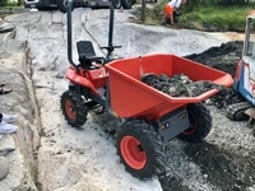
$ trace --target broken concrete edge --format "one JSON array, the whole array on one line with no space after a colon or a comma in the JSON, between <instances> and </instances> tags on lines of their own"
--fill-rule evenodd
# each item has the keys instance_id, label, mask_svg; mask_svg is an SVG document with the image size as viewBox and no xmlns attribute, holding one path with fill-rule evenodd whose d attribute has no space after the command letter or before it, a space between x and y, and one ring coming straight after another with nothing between
<instances>
[{"instance_id":1,"label":"broken concrete edge","mask_svg":"<svg viewBox=\"0 0 255 191\"><path fill-rule=\"evenodd\" d=\"M38 180L37 176L38 172L37 166L38 167L37 153L41 143L40 140L40 134L42 130L42 126L41 123L39 110L37 101L36 96L35 88L32 79L32 71L31 67L32 63L32 59L29 55L30 49L28 45L28 44L27 40L25 43L24 58L22 61L23 71L23 73L22 73L26 83L31 101L33 106L33 113L34 117L33 126L37 128L34 128L33 131L33 138L32 142L33 144L33 148L34 164L32 165L34 174L33 173L33 178L35 185L38 185L39 184L37 180Z\"/></svg>"},{"instance_id":2,"label":"broken concrete edge","mask_svg":"<svg viewBox=\"0 0 255 191\"><path fill-rule=\"evenodd\" d=\"M8 175L9 171L9 162L6 158L1 156L0 159L0 181L6 177Z\"/></svg>"},{"instance_id":3,"label":"broken concrete edge","mask_svg":"<svg viewBox=\"0 0 255 191\"><path fill-rule=\"evenodd\" d=\"M4 33L9 32L15 29L15 25L0 18L0 33Z\"/></svg>"},{"instance_id":4,"label":"broken concrete edge","mask_svg":"<svg viewBox=\"0 0 255 191\"><path fill-rule=\"evenodd\" d=\"M8 168L8 174L5 167L4 169L1 182L6 187L3 189L8 189L17 187L23 190L28 188L33 190L37 190L36 183L37 185L37 151L40 146L40 136L39 136L41 129L39 111L38 112L37 102L34 90L33 83L31 79L31 70L30 68L31 64L29 56L29 49L27 44L25 41L25 47L20 54L19 60L18 67L13 63L8 63L8 58L2 62L7 62L7 64L3 65L2 69L5 70L11 69L21 77L21 79L26 87L27 95L29 101L29 105L32 106L31 110L32 118L27 118L24 116L20 115L20 119L18 121L19 130L15 133L17 134L9 135L14 141L16 146L16 150L6 155L6 160L9 161L11 168ZM14 34L13 31L5 36L5 42L11 37L15 36L15 32ZM17 182L17 175L14 175L19 171L18 180ZM13 162L15 164L16 168L12 166Z\"/></svg>"}]
</instances>

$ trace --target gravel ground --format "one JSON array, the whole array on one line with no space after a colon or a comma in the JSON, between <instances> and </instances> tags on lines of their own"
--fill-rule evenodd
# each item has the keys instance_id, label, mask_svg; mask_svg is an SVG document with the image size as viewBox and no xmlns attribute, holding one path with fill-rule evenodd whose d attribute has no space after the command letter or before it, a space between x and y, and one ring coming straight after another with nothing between
<instances>
[{"instance_id":1,"label":"gravel ground","mask_svg":"<svg viewBox=\"0 0 255 191\"><path fill-rule=\"evenodd\" d=\"M211 132L204 142L193 145L176 142L181 149L173 153L173 156L182 154L184 159L180 164L182 171L181 173L176 175L178 169L174 169L174 173L165 178L161 179L161 182L165 191L173 190L173 184L176 190L220 190L227 191L231 190L235 191L254 190L255 178L255 150L254 148L255 140L250 128L249 130L246 126L246 122L234 122L225 117L225 106L236 101L238 96L232 88L223 91L212 100L212 105L207 105L213 117L213 127ZM224 71L234 75L237 62L241 58L242 42L237 41L223 44L219 47L213 47L200 54L194 54L186 57L190 59ZM191 175L198 170L202 175L198 177ZM182 170L186 168L186 172ZM183 186L187 182L187 186Z\"/></svg>"}]
</instances>

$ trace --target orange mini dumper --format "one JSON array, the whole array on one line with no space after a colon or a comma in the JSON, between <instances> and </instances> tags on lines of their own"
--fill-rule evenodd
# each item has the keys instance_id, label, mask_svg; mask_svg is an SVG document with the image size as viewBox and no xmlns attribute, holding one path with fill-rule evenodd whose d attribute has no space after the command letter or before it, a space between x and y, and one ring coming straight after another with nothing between
<instances>
[{"instance_id":1,"label":"orange mini dumper","mask_svg":"<svg viewBox=\"0 0 255 191\"><path fill-rule=\"evenodd\" d=\"M117 136L117 152L127 171L133 175L140 178L150 177L156 174L159 175L166 173L166 162L170 160L170 149L167 145L171 139L176 137L189 142L198 142L207 136L211 128L211 115L202 102L215 94L220 90L212 89L195 97L172 97L146 84L141 81L141 75L149 73L160 74L164 74L170 77L176 74L183 74L189 77L194 82L201 80L208 80L214 83L228 87L234 83L231 75L184 58L169 54L155 54L137 57L112 60L109 55L105 58L95 56L95 52L90 41L81 41L77 43L80 63L76 66L72 60L71 47L71 0L68 1L68 57L71 64L66 74L66 78L70 81L69 89L62 94L61 99L61 105L65 118L70 125L76 127L80 127L86 122L88 112L98 105L102 107L106 111L110 112L123 119L123 122ZM110 52L114 49L109 40L109 46L105 48ZM112 27L111 21L109 26Z\"/></svg>"}]
</instances>

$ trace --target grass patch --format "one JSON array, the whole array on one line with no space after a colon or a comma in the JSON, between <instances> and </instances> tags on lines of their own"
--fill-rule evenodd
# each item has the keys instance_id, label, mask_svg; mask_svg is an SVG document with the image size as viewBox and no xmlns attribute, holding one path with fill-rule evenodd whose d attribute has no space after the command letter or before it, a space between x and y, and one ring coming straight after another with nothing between
<instances>
[{"instance_id":1,"label":"grass patch","mask_svg":"<svg viewBox=\"0 0 255 191\"><path fill-rule=\"evenodd\" d=\"M12 7L16 6L20 4L21 3L17 1L7 0L0 0L0 7L1 9L7 7Z\"/></svg>"},{"instance_id":2,"label":"grass patch","mask_svg":"<svg viewBox=\"0 0 255 191\"><path fill-rule=\"evenodd\" d=\"M253 8L248 6L246 7L223 7L211 6L209 7L199 7L196 11L190 12L184 12L181 18L180 19L180 25L182 25L188 28L190 22L195 22L200 23L202 27L207 28L210 30L217 29L217 31L234 31L243 32L244 30L248 10L252 9Z\"/></svg>"},{"instance_id":3,"label":"grass patch","mask_svg":"<svg viewBox=\"0 0 255 191\"><path fill-rule=\"evenodd\" d=\"M254 9L254 4L250 4L242 6L217 6L213 5L207 6L201 6L196 7L196 10L192 11L183 9L181 18L180 16L179 23L175 26L177 27L207 31L232 31L243 32L245 27L246 17L249 10ZM159 25L162 18L162 15L165 3L168 1L165 1L154 5L152 9L146 8L145 12L146 18L144 24L148 24ZM140 19L141 9L142 8L138 8L136 14L137 18Z\"/></svg>"}]
</instances>

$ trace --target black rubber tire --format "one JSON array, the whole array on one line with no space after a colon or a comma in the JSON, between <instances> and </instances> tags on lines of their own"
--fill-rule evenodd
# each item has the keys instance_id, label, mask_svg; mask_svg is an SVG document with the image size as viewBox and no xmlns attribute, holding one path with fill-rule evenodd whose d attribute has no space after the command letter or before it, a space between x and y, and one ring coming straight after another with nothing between
<instances>
[{"instance_id":1,"label":"black rubber tire","mask_svg":"<svg viewBox=\"0 0 255 191\"><path fill-rule=\"evenodd\" d=\"M121 0L121 4L124 9L131 9L133 4L134 4L133 0Z\"/></svg>"},{"instance_id":2,"label":"black rubber tire","mask_svg":"<svg viewBox=\"0 0 255 191\"><path fill-rule=\"evenodd\" d=\"M112 2L113 7L116 9L120 9L122 4L121 1L122 0L111 0Z\"/></svg>"},{"instance_id":3,"label":"black rubber tire","mask_svg":"<svg viewBox=\"0 0 255 191\"><path fill-rule=\"evenodd\" d=\"M169 156L168 147L163 144L152 125L140 120L128 120L122 125L122 129L117 136L117 145L116 143L117 150L117 154L121 157L121 161L124 165L126 170L134 176L138 178L147 178L151 177L156 174L160 175L164 174L166 170L165 166L169 160ZM140 149L145 153L146 157L146 161L144 166L137 169L128 164L128 162L123 155L124 152L121 145L126 138L131 136L138 140L141 144L136 147Z\"/></svg>"},{"instance_id":4,"label":"black rubber tire","mask_svg":"<svg viewBox=\"0 0 255 191\"><path fill-rule=\"evenodd\" d=\"M85 123L87 119L88 109L83 99L77 93L73 91L68 90L62 94L61 99L61 108L67 122L73 127L79 128L80 127Z\"/></svg>"},{"instance_id":5,"label":"black rubber tire","mask_svg":"<svg viewBox=\"0 0 255 191\"><path fill-rule=\"evenodd\" d=\"M183 132L177 136L178 138L184 141L191 142L195 143L200 142L208 135L211 129L212 125L212 118L209 111L205 106L204 104L200 103L196 104L190 104L187 106L187 110L189 117L191 125L191 127Z\"/></svg>"},{"instance_id":6,"label":"black rubber tire","mask_svg":"<svg viewBox=\"0 0 255 191\"><path fill-rule=\"evenodd\" d=\"M249 119L249 116L245 114L245 111L252 106L247 102L238 102L240 103L235 103L227 106L226 112L226 116L231 120L236 121L244 121Z\"/></svg>"}]
</instances>

